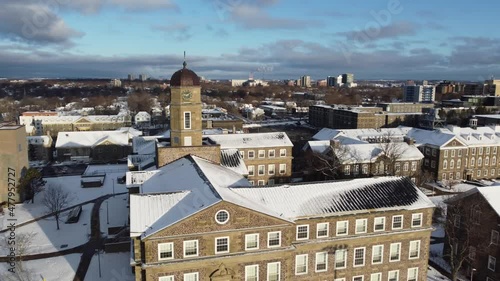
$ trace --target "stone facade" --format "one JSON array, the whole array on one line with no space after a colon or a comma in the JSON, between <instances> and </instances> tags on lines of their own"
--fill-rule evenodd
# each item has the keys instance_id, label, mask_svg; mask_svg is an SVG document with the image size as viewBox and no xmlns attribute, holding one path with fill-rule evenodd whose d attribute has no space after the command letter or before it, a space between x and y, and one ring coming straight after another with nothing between
<instances>
[{"instance_id":1,"label":"stone facade","mask_svg":"<svg viewBox=\"0 0 500 281\"><path fill-rule=\"evenodd\" d=\"M28 155L28 145L26 137L26 132L24 126L4 124L5 125L0 124L0 204L8 202L13 203L13 199L16 203L20 200L19 193L12 187L17 187L18 182L22 174L29 168Z\"/></svg>"},{"instance_id":2,"label":"stone facade","mask_svg":"<svg viewBox=\"0 0 500 281\"><path fill-rule=\"evenodd\" d=\"M243 157L246 166L249 171L248 180L254 185L271 185L277 183L281 183L288 182L292 174L292 147L269 147L265 148L259 147L253 148L239 148L238 150ZM250 172L253 168L253 173Z\"/></svg>"},{"instance_id":3,"label":"stone facade","mask_svg":"<svg viewBox=\"0 0 500 281\"><path fill-rule=\"evenodd\" d=\"M166 165L170 163L187 155L194 155L218 164L220 164L220 145L204 145L202 146L179 147L161 146L157 146L157 155L156 159L158 160L157 167L161 167Z\"/></svg>"},{"instance_id":4,"label":"stone facade","mask_svg":"<svg viewBox=\"0 0 500 281\"><path fill-rule=\"evenodd\" d=\"M427 281L427 264L433 209L389 211L385 212L376 210L360 212L356 214L342 214L320 218L302 219L292 222L272 217L223 201L174 225L166 228L145 239L134 238L134 255L136 280L155 281L164 276L174 276L175 280L184 280L184 274L197 273L200 281L245 280L245 266L258 265L259 280L268 280L267 271L269 263L280 262L280 280L332 280L336 278L345 278L350 281L355 276L363 276L365 280L370 280L370 274L381 272L383 281L387 279L389 271L399 270L399 280L407 280L408 268L418 268L418 277L414 280ZM158 247L160 243L173 243L173 259L159 260ZM184 257L183 241L198 240L197 255L192 257ZM245 234L259 234L257 250L245 250ZM224 253L216 253L215 238L229 237L228 251ZM307 255L307 271L303 274L296 272L296 255ZM345 267L336 268L335 252L344 248L347 252ZM372 264L372 250L374 245L383 245L382 262ZM268 247L268 233L281 231L280 244L275 247ZM325 270L316 270L316 253L326 253L327 257ZM220 210L226 210L230 216L227 224L218 224L215 220L216 213ZM364 248L363 265L354 266L354 248ZM391 243L401 243L398 260L390 261L390 253ZM348 221L348 235L338 235L336 227L338 221ZM307 239L298 239L297 226L308 225ZM420 241L415 257L410 258L409 253L410 241ZM319 223L327 223L328 233L322 237L318 237L317 227ZM375 232L374 222L375 218L385 217L383 230ZM403 216L401 229L392 229L393 216ZM363 233L356 233L358 219L367 219ZM413 214L422 214L419 221L412 227Z\"/></svg>"}]
</instances>

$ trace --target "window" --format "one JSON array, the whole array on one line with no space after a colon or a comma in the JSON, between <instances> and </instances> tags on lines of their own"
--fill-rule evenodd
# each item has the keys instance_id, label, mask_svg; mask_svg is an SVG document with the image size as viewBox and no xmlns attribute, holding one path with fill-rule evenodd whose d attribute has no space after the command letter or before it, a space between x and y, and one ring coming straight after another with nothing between
<instances>
[{"instance_id":1,"label":"window","mask_svg":"<svg viewBox=\"0 0 500 281\"><path fill-rule=\"evenodd\" d=\"M451 150L451 157L455 157L455 150L453 150L455 149Z\"/></svg>"},{"instance_id":2,"label":"window","mask_svg":"<svg viewBox=\"0 0 500 281\"><path fill-rule=\"evenodd\" d=\"M259 266L257 265L247 265L249 266L245 266L245 281L258 281L259 273Z\"/></svg>"},{"instance_id":3,"label":"window","mask_svg":"<svg viewBox=\"0 0 500 281\"><path fill-rule=\"evenodd\" d=\"M471 158L470 162L470 166L473 167L474 167L475 163L475 158Z\"/></svg>"},{"instance_id":4,"label":"window","mask_svg":"<svg viewBox=\"0 0 500 281\"><path fill-rule=\"evenodd\" d=\"M298 225L296 231L297 232L296 237L297 240L304 240L309 238L309 225Z\"/></svg>"},{"instance_id":5,"label":"window","mask_svg":"<svg viewBox=\"0 0 500 281\"><path fill-rule=\"evenodd\" d=\"M372 273L370 277L370 281L382 281L382 273Z\"/></svg>"},{"instance_id":6,"label":"window","mask_svg":"<svg viewBox=\"0 0 500 281\"><path fill-rule=\"evenodd\" d=\"M488 269L494 272L496 268L496 258L492 256L488 256Z\"/></svg>"},{"instance_id":7,"label":"window","mask_svg":"<svg viewBox=\"0 0 500 281\"><path fill-rule=\"evenodd\" d=\"M498 245L499 237L499 232L495 230L492 230L491 235L490 244L497 245Z\"/></svg>"},{"instance_id":8,"label":"window","mask_svg":"<svg viewBox=\"0 0 500 281\"><path fill-rule=\"evenodd\" d=\"M380 231L384 231L385 229L385 217L376 217L374 220L374 230L375 232Z\"/></svg>"},{"instance_id":9,"label":"window","mask_svg":"<svg viewBox=\"0 0 500 281\"><path fill-rule=\"evenodd\" d=\"M258 175L265 175L265 165L258 165Z\"/></svg>"},{"instance_id":10,"label":"window","mask_svg":"<svg viewBox=\"0 0 500 281\"><path fill-rule=\"evenodd\" d=\"M364 175L368 174L368 165L367 164L363 164L362 169L363 174L366 174Z\"/></svg>"},{"instance_id":11,"label":"window","mask_svg":"<svg viewBox=\"0 0 500 281\"><path fill-rule=\"evenodd\" d=\"M389 271L388 274L388 281L398 281L399 279L399 270L392 270L394 271Z\"/></svg>"},{"instance_id":12,"label":"window","mask_svg":"<svg viewBox=\"0 0 500 281\"><path fill-rule=\"evenodd\" d=\"M268 235L268 247L279 247L281 242L280 240L281 234L281 232L279 231L275 232L269 232Z\"/></svg>"},{"instance_id":13,"label":"window","mask_svg":"<svg viewBox=\"0 0 500 281\"><path fill-rule=\"evenodd\" d=\"M453 169L454 167L454 165L455 163L453 159L451 160L450 161L450 169Z\"/></svg>"},{"instance_id":14,"label":"window","mask_svg":"<svg viewBox=\"0 0 500 281\"><path fill-rule=\"evenodd\" d=\"M286 164L279 164L279 174L281 175L286 174L286 169L287 171Z\"/></svg>"},{"instance_id":15,"label":"window","mask_svg":"<svg viewBox=\"0 0 500 281\"><path fill-rule=\"evenodd\" d=\"M286 154L286 149L280 149L280 157L286 157L286 156L287 152Z\"/></svg>"},{"instance_id":16,"label":"window","mask_svg":"<svg viewBox=\"0 0 500 281\"><path fill-rule=\"evenodd\" d=\"M345 165L344 168L344 174L346 175L350 175L350 165Z\"/></svg>"},{"instance_id":17,"label":"window","mask_svg":"<svg viewBox=\"0 0 500 281\"><path fill-rule=\"evenodd\" d=\"M253 154L256 153L252 150L251 150L249 151L248 152L248 158L250 159L254 159L255 155Z\"/></svg>"},{"instance_id":18,"label":"window","mask_svg":"<svg viewBox=\"0 0 500 281\"><path fill-rule=\"evenodd\" d=\"M265 158L265 150L258 150L258 158Z\"/></svg>"},{"instance_id":19,"label":"window","mask_svg":"<svg viewBox=\"0 0 500 281\"><path fill-rule=\"evenodd\" d=\"M318 223L317 226L317 238L321 238L328 237L329 231L329 223Z\"/></svg>"},{"instance_id":20,"label":"window","mask_svg":"<svg viewBox=\"0 0 500 281\"><path fill-rule=\"evenodd\" d=\"M357 219L356 221L356 225L355 232L356 234L361 233L366 233L367 231L367 219Z\"/></svg>"},{"instance_id":21,"label":"window","mask_svg":"<svg viewBox=\"0 0 500 281\"><path fill-rule=\"evenodd\" d=\"M383 262L383 250L384 246L382 245L376 245L372 247L372 264L379 264Z\"/></svg>"},{"instance_id":22,"label":"window","mask_svg":"<svg viewBox=\"0 0 500 281\"><path fill-rule=\"evenodd\" d=\"M219 224L224 224L228 222L229 220L229 213L225 210L221 210L217 212L215 216L216 222Z\"/></svg>"},{"instance_id":23,"label":"window","mask_svg":"<svg viewBox=\"0 0 500 281\"><path fill-rule=\"evenodd\" d=\"M189 257L198 256L198 240L192 240L188 241L184 241L183 245L184 247L184 257Z\"/></svg>"},{"instance_id":24,"label":"window","mask_svg":"<svg viewBox=\"0 0 500 281\"><path fill-rule=\"evenodd\" d=\"M268 185L274 185L275 183L274 179L269 179L268 181Z\"/></svg>"},{"instance_id":25,"label":"window","mask_svg":"<svg viewBox=\"0 0 500 281\"><path fill-rule=\"evenodd\" d=\"M355 248L354 251L354 261L353 266L355 267L360 266L364 266L365 260L365 249L364 247L362 248Z\"/></svg>"},{"instance_id":26,"label":"window","mask_svg":"<svg viewBox=\"0 0 500 281\"><path fill-rule=\"evenodd\" d=\"M483 154L483 147L479 147L479 151L478 154L481 155Z\"/></svg>"},{"instance_id":27,"label":"window","mask_svg":"<svg viewBox=\"0 0 500 281\"><path fill-rule=\"evenodd\" d=\"M174 258L173 253L173 243L159 243L158 246L158 260L165 260L172 259Z\"/></svg>"},{"instance_id":28,"label":"window","mask_svg":"<svg viewBox=\"0 0 500 281\"><path fill-rule=\"evenodd\" d=\"M478 170L477 173L477 177L480 177L481 175L481 170Z\"/></svg>"},{"instance_id":29,"label":"window","mask_svg":"<svg viewBox=\"0 0 500 281\"><path fill-rule=\"evenodd\" d=\"M267 281L279 281L280 279L280 262L275 262L273 263L268 263L267 266Z\"/></svg>"},{"instance_id":30,"label":"window","mask_svg":"<svg viewBox=\"0 0 500 281\"><path fill-rule=\"evenodd\" d=\"M263 180L258 180L258 186L264 186L265 185L265 181Z\"/></svg>"},{"instance_id":31,"label":"window","mask_svg":"<svg viewBox=\"0 0 500 281\"><path fill-rule=\"evenodd\" d=\"M448 164L447 166L447 160L444 160L443 163L443 169L447 169Z\"/></svg>"},{"instance_id":32,"label":"window","mask_svg":"<svg viewBox=\"0 0 500 281\"><path fill-rule=\"evenodd\" d=\"M229 253L229 237L221 237L215 239L215 252L216 254L223 253Z\"/></svg>"},{"instance_id":33,"label":"window","mask_svg":"<svg viewBox=\"0 0 500 281\"><path fill-rule=\"evenodd\" d=\"M255 184L253 180L249 180L250 185L254 186Z\"/></svg>"},{"instance_id":34,"label":"window","mask_svg":"<svg viewBox=\"0 0 500 281\"><path fill-rule=\"evenodd\" d=\"M486 154L490 154L490 147L486 147Z\"/></svg>"},{"instance_id":35,"label":"window","mask_svg":"<svg viewBox=\"0 0 500 281\"><path fill-rule=\"evenodd\" d=\"M491 161L491 165L493 166L497 165L496 164L497 159L496 156L493 156Z\"/></svg>"},{"instance_id":36,"label":"window","mask_svg":"<svg viewBox=\"0 0 500 281\"><path fill-rule=\"evenodd\" d=\"M457 168L461 168L461 159L458 159L457 162L456 168L457 166Z\"/></svg>"},{"instance_id":37,"label":"window","mask_svg":"<svg viewBox=\"0 0 500 281\"><path fill-rule=\"evenodd\" d=\"M174 276L172 275L168 276L163 276L159 277L159 279L157 280L162 281L174 281Z\"/></svg>"},{"instance_id":38,"label":"window","mask_svg":"<svg viewBox=\"0 0 500 281\"><path fill-rule=\"evenodd\" d=\"M363 281L364 277L365 276L359 275L361 276L354 276L352 279L352 281Z\"/></svg>"},{"instance_id":39,"label":"window","mask_svg":"<svg viewBox=\"0 0 500 281\"><path fill-rule=\"evenodd\" d=\"M275 151L273 148L272 150L268 150L268 157L270 158L274 158L275 156Z\"/></svg>"},{"instance_id":40,"label":"window","mask_svg":"<svg viewBox=\"0 0 500 281\"><path fill-rule=\"evenodd\" d=\"M415 161L411 163L411 169L412 171L416 171L417 167L417 161L416 163Z\"/></svg>"},{"instance_id":41,"label":"window","mask_svg":"<svg viewBox=\"0 0 500 281\"><path fill-rule=\"evenodd\" d=\"M348 233L348 221L338 221L336 224L336 235L340 236L343 235L347 235Z\"/></svg>"},{"instance_id":42,"label":"window","mask_svg":"<svg viewBox=\"0 0 500 281\"><path fill-rule=\"evenodd\" d=\"M458 157L462 157L462 151L460 148L458 151Z\"/></svg>"},{"instance_id":43,"label":"window","mask_svg":"<svg viewBox=\"0 0 500 281\"><path fill-rule=\"evenodd\" d=\"M489 165L490 159L488 156L486 158L485 156L485 161L484 165L487 166Z\"/></svg>"},{"instance_id":44,"label":"window","mask_svg":"<svg viewBox=\"0 0 500 281\"><path fill-rule=\"evenodd\" d=\"M195 273L185 273L184 276L183 280L186 281L199 281L199 276L198 272L193 272Z\"/></svg>"},{"instance_id":45,"label":"window","mask_svg":"<svg viewBox=\"0 0 500 281\"><path fill-rule=\"evenodd\" d=\"M481 213L479 207L476 206L471 209L471 218L473 223L478 224L479 224L480 220Z\"/></svg>"},{"instance_id":46,"label":"window","mask_svg":"<svg viewBox=\"0 0 500 281\"><path fill-rule=\"evenodd\" d=\"M482 159L480 156L477 161L477 166L479 166L477 167L482 166Z\"/></svg>"},{"instance_id":47,"label":"window","mask_svg":"<svg viewBox=\"0 0 500 281\"><path fill-rule=\"evenodd\" d=\"M254 176L255 174L254 167L255 166L252 165L248 166L248 170L249 176Z\"/></svg>"},{"instance_id":48,"label":"window","mask_svg":"<svg viewBox=\"0 0 500 281\"><path fill-rule=\"evenodd\" d=\"M347 250L345 249L340 249L335 251L335 268L338 269L345 268L346 266Z\"/></svg>"},{"instance_id":49,"label":"window","mask_svg":"<svg viewBox=\"0 0 500 281\"><path fill-rule=\"evenodd\" d=\"M318 272L323 272L327 271L327 267L328 253L326 252L319 252L321 253L316 253L315 262L315 271Z\"/></svg>"},{"instance_id":50,"label":"window","mask_svg":"<svg viewBox=\"0 0 500 281\"><path fill-rule=\"evenodd\" d=\"M472 246L469 247L469 252L468 256L470 260L475 260L476 254L476 248Z\"/></svg>"},{"instance_id":51,"label":"window","mask_svg":"<svg viewBox=\"0 0 500 281\"><path fill-rule=\"evenodd\" d=\"M295 275L298 275L307 274L308 268L308 255L306 254L302 254L304 255L296 255L295 264Z\"/></svg>"},{"instance_id":52,"label":"window","mask_svg":"<svg viewBox=\"0 0 500 281\"><path fill-rule=\"evenodd\" d=\"M403 166L403 171L406 171L404 172L408 171L409 167L408 162L405 162Z\"/></svg>"},{"instance_id":53,"label":"window","mask_svg":"<svg viewBox=\"0 0 500 281\"><path fill-rule=\"evenodd\" d=\"M401 260L400 259L400 255L401 243L391 243L390 248L390 261L392 262Z\"/></svg>"},{"instance_id":54,"label":"window","mask_svg":"<svg viewBox=\"0 0 500 281\"><path fill-rule=\"evenodd\" d=\"M400 163L399 162L395 164L395 170L396 172L400 172Z\"/></svg>"},{"instance_id":55,"label":"window","mask_svg":"<svg viewBox=\"0 0 500 281\"><path fill-rule=\"evenodd\" d=\"M493 154L496 154L497 152L497 147L495 147L497 146L493 147Z\"/></svg>"},{"instance_id":56,"label":"window","mask_svg":"<svg viewBox=\"0 0 500 281\"><path fill-rule=\"evenodd\" d=\"M245 156L245 152L243 151L239 151L239 153L242 159L246 158L243 156Z\"/></svg>"},{"instance_id":57,"label":"window","mask_svg":"<svg viewBox=\"0 0 500 281\"><path fill-rule=\"evenodd\" d=\"M476 151L475 147L474 149L473 147L471 150L471 155L475 155Z\"/></svg>"},{"instance_id":58,"label":"window","mask_svg":"<svg viewBox=\"0 0 500 281\"><path fill-rule=\"evenodd\" d=\"M184 129L191 129L191 112L184 112Z\"/></svg>"},{"instance_id":59,"label":"window","mask_svg":"<svg viewBox=\"0 0 500 281\"><path fill-rule=\"evenodd\" d=\"M448 150L444 150L444 157L447 158L448 156Z\"/></svg>"},{"instance_id":60,"label":"window","mask_svg":"<svg viewBox=\"0 0 500 281\"><path fill-rule=\"evenodd\" d=\"M407 281L417 281L418 275L418 267L414 267L416 268L409 268L407 272Z\"/></svg>"},{"instance_id":61,"label":"window","mask_svg":"<svg viewBox=\"0 0 500 281\"><path fill-rule=\"evenodd\" d=\"M269 164L268 167L268 175L274 175L275 173L275 164Z\"/></svg>"},{"instance_id":62,"label":"window","mask_svg":"<svg viewBox=\"0 0 500 281\"><path fill-rule=\"evenodd\" d=\"M259 234L257 233L255 234L249 234L245 235L245 250L254 250L259 248Z\"/></svg>"},{"instance_id":63,"label":"window","mask_svg":"<svg viewBox=\"0 0 500 281\"><path fill-rule=\"evenodd\" d=\"M403 215L392 216L392 229L402 229L403 225Z\"/></svg>"},{"instance_id":64,"label":"window","mask_svg":"<svg viewBox=\"0 0 500 281\"><path fill-rule=\"evenodd\" d=\"M422 213L418 213L416 214L412 214L412 225L410 226L415 227L421 227L422 225L422 218L423 214Z\"/></svg>"},{"instance_id":65,"label":"window","mask_svg":"<svg viewBox=\"0 0 500 281\"><path fill-rule=\"evenodd\" d=\"M432 156L436 156L437 152L437 149L434 149L433 147L432 152Z\"/></svg>"},{"instance_id":66,"label":"window","mask_svg":"<svg viewBox=\"0 0 500 281\"><path fill-rule=\"evenodd\" d=\"M416 240L414 241L410 241L409 254L409 259L414 259L419 258L420 246L420 240Z\"/></svg>"}]
</instances>

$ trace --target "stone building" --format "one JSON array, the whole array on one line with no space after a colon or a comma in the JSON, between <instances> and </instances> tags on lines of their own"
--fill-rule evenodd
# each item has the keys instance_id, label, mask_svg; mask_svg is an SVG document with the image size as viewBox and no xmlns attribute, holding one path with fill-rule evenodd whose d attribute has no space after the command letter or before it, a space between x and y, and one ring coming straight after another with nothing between
<instances>
[{"instance_id":1,"label":"stone building","mask_svg":"<svg viewBox=\"0 0 500 281\"><path fill-rule=\"evenodd\" d=\"M447 216L446 223L444 256L449 256L453 254L457 260L464 260L463 264L460 271L470 277L473 273L473 280L485 280L490 281L500 279L500 271L496 268L500 265L496 259L500 259L500 190L498 186L489 186L487 187L475 188L444 201L447 203ZM449 246L450 242L453 246L453 253Z\"/></svg>"},{"instance_id":2,"label":"stone building","mask_svg":"<svg viewBox=\"0 0 500 281\"><path fill-rule=\"evenodd\" d=\"M124 127L129 127L131 124L131 120L130 116L124 115L88 115L84 116L62 115L45 112L26 112L19 117L21 125L26 125L26 130L28 135L49 135L54 138L56 138L59 132L84 131L98 131L115 130Z\"/></svg>"},{"instance_id":3,"label":"stone building","mask_svg":"<svg viewBox=\"0 0 500 281\"><path fill-rule=\"evenodd\" d=\"M345 181L268 186L259 188L252 187L247 179L220 165L194 156L186 156L154 171L148 171L139 185L139 193L130 195L130 233L132 240L132 266L136 280L153 281L187 280L191 281L270 280L399 280L422 281L427 280L427 264L432 223L433 204L408 178L386 177Z\"/></svg>"},{"instance_id":4,"label":"stone building","mask_svg":"<svg viewBox=\"0 0 500 281\"><path fill-rule=\"evenodd\" d=\"M25 127L12 124L0 124L0 205L4 203L16 203L20 201L19 194L16 189L20 178L29 167L28 156L28 146ZM10 191L12 196L9 197Z\"/></svg>"}]
</instances>

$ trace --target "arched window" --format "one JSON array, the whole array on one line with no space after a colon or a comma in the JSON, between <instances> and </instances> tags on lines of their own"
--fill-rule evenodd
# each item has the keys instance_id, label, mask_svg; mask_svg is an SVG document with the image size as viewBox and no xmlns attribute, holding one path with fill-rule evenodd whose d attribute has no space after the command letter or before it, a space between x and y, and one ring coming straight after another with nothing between
<instances>
[{"instance_id":1,"label":"arched window","mask_svg":"<svg viewBox=\"0 0 500 281\"><path fill-rule=\"evenodd\" d=\"M496 159L497 161L496 156L493 156L491 161L491 165L494 166L496 165Z\"/></svg>"},{"instance_id":2,"label":"arched window","mask_svg":"<svg viewBox=\"0 0 500 281\"><path fill-rule=\"evenodd\" d=\"M457 168L461 168L461 159L458 159L457 162Z\"/></svg>"},{"instance_id":3,"label":"arched window","mask_svg":"<svg viewBox=\"0 0 500 281\"><path fill-rule=\"evenodd\" d=\"M485 159L485 164L484 162L485 166L487 166L489 165L490 158L487 156Z\"/></svg>"},{"instance_id":4,"label":"arched window","mask_svg":"<svg viewBox=\"0 0 500 281\"><path fill-rule=\"evenodd\" d=\"M475 159L473 158L471 158L470 162L470 166L473 167L474 167L475 163Z\"/></svg>"},{"instance_id":5,"label":"arched window","mask_svg":"<svg viewBox=\"0 0 500 281\"><path fill-rule=\"evenodd\" d=\"M482 159L480 156L477 161L477 165L478 167L482 166Z\"/></svg>"},{"instance_id":6,"label":"arched window","mask_svg":"<svg viewBox=\"0 0 500 281\"><path fill-rule=\"evenodd\" d=\"M454 167L454 163L455 165L454 160L451 160L450 163L450 169L453 169Z\"/></svg>"},{"instance_id":7,"label":"arched window","mask_svg":"<svg viewBox=\"0 0 500 281\"><path fill-rule=\"evenodd\" d=\"M444 160L443 163L443 169L447 169L448 164L447 166L448 163L447 160Z\"/></svg>"}]
</instances>

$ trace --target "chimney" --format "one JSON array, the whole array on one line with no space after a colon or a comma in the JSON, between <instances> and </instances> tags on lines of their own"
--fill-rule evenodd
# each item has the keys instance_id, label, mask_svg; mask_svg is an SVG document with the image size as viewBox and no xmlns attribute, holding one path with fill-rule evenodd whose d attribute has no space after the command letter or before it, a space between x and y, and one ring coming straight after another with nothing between
<instances>
[{"instance_id":1,"label":"chimney","mask_svg":"<svg viewBox=\"0 0 500 281\"><path fill-rule=\"evenodd\" d=\"M469 126L474 129L477 129L478 121L479 120L475 117L471 117L473 118L470 118L469 122Z\"/></svg>"},{"instance_id":2,"label":"chimney","mask_svg":"<svg viewBox=\"0 0 500 281\"><path fill-rule=\"evenodd\" d=\"M413 138L405 136L404 138L404 142L405 142L409 145L413 145L415 144L415 140Z\"/></svg>"},{"instance_id":3,"label":"chimney","mask_svg":"<svg viewBox=\"0 0 500 281\"><path fill-rule=\"evenodd\" d=\"M336 139L331 139L330 142L330 146L334 148L336 148L340 147L340 141Z\"/></svg>"}]
</instances>

